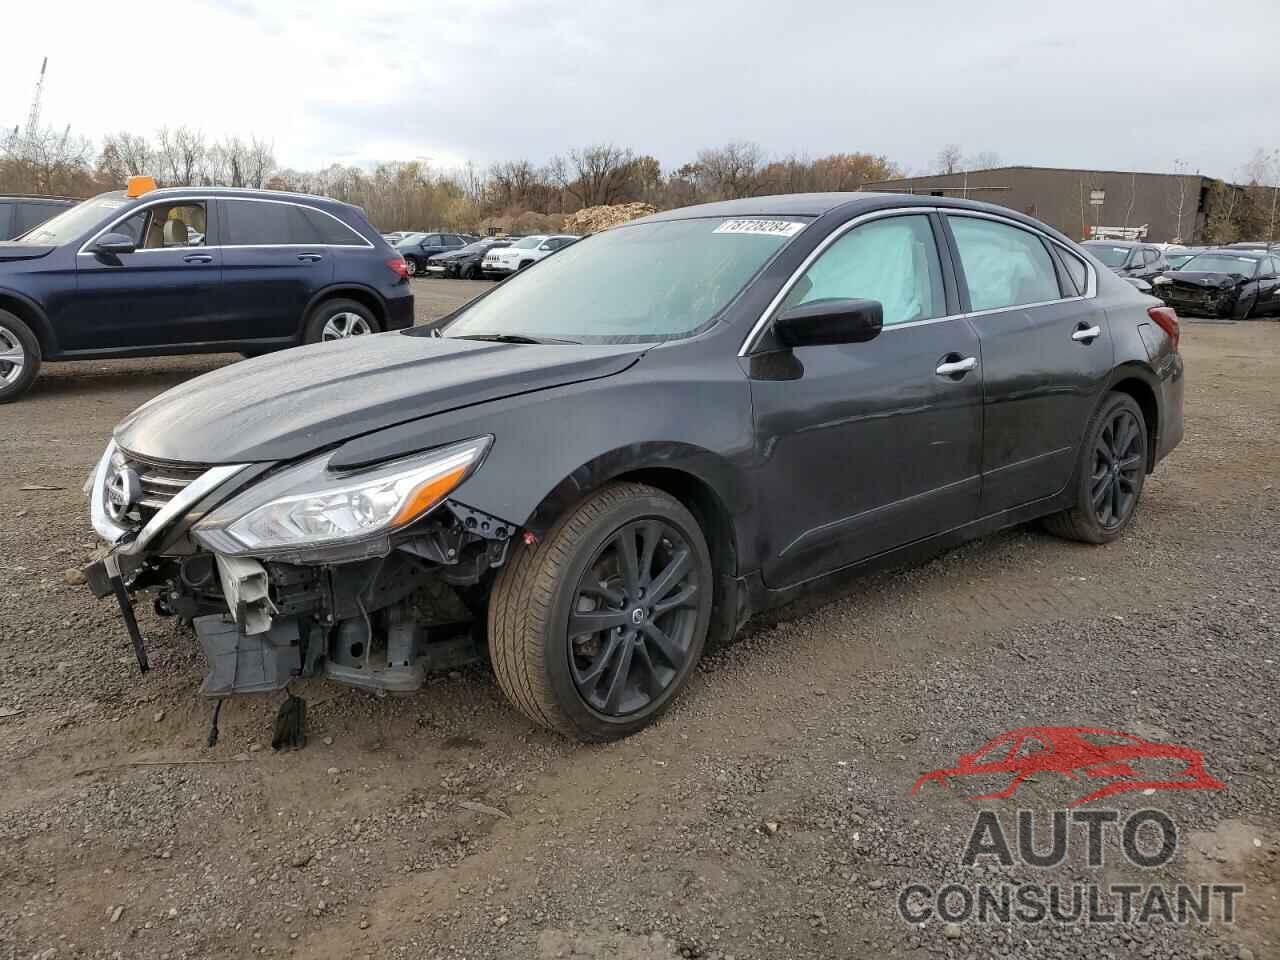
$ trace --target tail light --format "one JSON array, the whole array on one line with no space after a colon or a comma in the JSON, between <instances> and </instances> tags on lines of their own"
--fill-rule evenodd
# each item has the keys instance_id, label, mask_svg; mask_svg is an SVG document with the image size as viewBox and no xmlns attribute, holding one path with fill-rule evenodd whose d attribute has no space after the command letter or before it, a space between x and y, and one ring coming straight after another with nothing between
<instances>
[{"instance_id":1,"label":"tail light","mask_svg":"<svg viewBox=\"0 0 1280 960\"><path fill-rule=\"evenodd\" d=\"M408 279L409 276L407 262L401 257L396 257L386 261L387 267L401 279Z\"/></svg>"},{"instance_id":2,"label":"tail light","mask_svg":"<svg viewBox=\"0 0 1280 960\"><path fill-rule=\"evenodd\" d=\"M1149 307L1147 312L1152 320L1170 337L1173 351L1178 351L1180 335L1180 328L1175 310L1167 306Z\"/></svg>"}]
</instances>

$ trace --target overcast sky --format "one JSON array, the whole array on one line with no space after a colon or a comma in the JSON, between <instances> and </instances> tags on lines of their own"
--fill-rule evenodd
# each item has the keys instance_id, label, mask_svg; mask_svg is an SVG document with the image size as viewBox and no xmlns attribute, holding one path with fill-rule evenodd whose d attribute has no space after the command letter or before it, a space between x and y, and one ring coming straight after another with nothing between
<instances>
[{"instance_id":1,"label":"overcast sky","mask_svg":"<svg viewBox=\"0 0 1280 960\"><path fill-rule=\"evenodd\" d=\"M928 172L941 145L956 142L968 154L994 150L1006 163L1168 171L1178 158L1212 176L1232 178L1258 147L1280 148L1280 0L1234 0L1227 8L1207 0L1031 2L1027 0L823 0L807 3L749 0L450 0L307 0L133 0L126 4L66 0L58 4L10 0L3 12L5 57L0 58L0 125L24 124L42 55L49 55L42 120L95 139L116 129L152 134L160 125L190 125L215 138L232 133L271 140L280 164L300 168L424 157L439 167L525 157L539 163L571 146L608 140L657 157L667 169L693 158L698 149L736 139L756 140L770 156L855 151L880 153L916 172Z\"/></svg>"}]
</instances>

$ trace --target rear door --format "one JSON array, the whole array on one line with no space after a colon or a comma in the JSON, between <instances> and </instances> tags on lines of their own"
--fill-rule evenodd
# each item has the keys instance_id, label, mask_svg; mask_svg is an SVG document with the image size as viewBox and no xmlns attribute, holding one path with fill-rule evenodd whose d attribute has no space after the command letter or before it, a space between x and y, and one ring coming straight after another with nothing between
<instances>
[{"instance_id":1,"label":"rear door","mask_svg":"<svg viewBox=\"0 0 1280 960\"><path fill-rule=\"evenodd\" d=\"M218 321L221 309L221 250L206 247L205 239L214 204L211 200L186 198L149 205L100 231L98 236L115 233L127 235L139 245L133 253L116 255L93 253L92 240L84 245L76 257L77 282L74 294L64 299L55 321L63 349L104 351L191 345L222 339Z\"/></svg>"},{"instance_id":2,"label":"rear door","mask_svg":"<svg viewBox=\"0 0 1280 960\"><path fill-rule=\"evenodd\" d=\"M859 224L832 242L795 282L779 309L826 298L869 298L882 302L885 326L879 336L866 343L802 347L753 355L748 367L762 473L760 481L767 553L763 573L769 587L786 587L969 522L976 514L979 490L982 384L978 336L959 311L954 289L948 291L937 242L938 221L926 212L876 218Z\"/></svg>"},{"instance_id":3,"label":"rear door","mask_svg":"<svg viewBox=\"0 0 1280 960\"><path fill-rule=\"evenodd\" d=\"M224 198L218 201L222 212L220 242L223 253L225 326L227 338L243 341L299 337L306 308L314 296L333 281L335 250L325 243L324 221L329 215L317 209L287 201L241 198Z\"/></svg>"},{"instance_id":4,"label":"rear door","mask_svg":"<svg viewBox=\"0 0 1280 960\"><path fill-rule=\"evenodd\" d=\"M1061 251L1070 269L1060 271L1048 238L1032 229L994 216L955 212L946 215L963 300L982 344L984 414L981 515L986 516L1056 494L1066 485L1074 468L1077 447L1113 365L1113 346L1104 312L1095 305L1091 269L1072 253ZM1072 274L1085 277L1087 286L1083 293L1074 288Z\"/></svg>"}]
</instances>

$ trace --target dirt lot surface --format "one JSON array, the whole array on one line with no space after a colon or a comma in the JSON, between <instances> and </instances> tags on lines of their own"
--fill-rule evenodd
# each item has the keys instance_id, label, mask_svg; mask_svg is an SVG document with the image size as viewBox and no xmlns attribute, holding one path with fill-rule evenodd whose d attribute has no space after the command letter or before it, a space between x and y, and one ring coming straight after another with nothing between
<instances>
[{"instance_id":1,"label":"dirt lot surface","mask_svg":"<svg viewBox=\"0 0 1280 960\"><path fill-rule=\"evenodd\" d=\"M0 412L0 958L501 957L719 958L918 957L1262 958L1280 956L1280 796L1277 792L1280 621L1280 324L1187 324L1183 341L1188 370L1187 440L1148 483L1135 526L1105 549L1060 542L1030 527L1011 530L908 570L863 578L752 623L735 642L711 651L690 687L658 726L615 746L582 747L533 728L506 705L485 668L437 677L415 696L387 700L317 681L296 685L309 704L309 746L276 754L268 744L278 696L228 700L217 747L204 747L210 707L197 693L204 666L189 635L142 609L153 671L140 678L113 604L95 602L70 574L95 548L80 488L116 420L156 393L232 357L50 365L27 398ZM1007 800L972 802L967 794L1000 789L1010 775L909 792L915 779L1013 727L1103 726L1197 749L1225 789L1118 794L1084 808L1166 811L1180 831L1172 860L1151 870L1127 864L1109 831L1103 868L1085 865L1078 829L1062 866L960 865L978 810L996 811L1016 851L1016 810L1029 809L1046 829L1051 812L1109 781L1037 775ZM1235 923L912 923L898 916L899 891L912 882L937 887L982 885L1116 883L1243 883ZM439 314L486 285L416 280L422 318Z\"/></svg>"}]
</instances>

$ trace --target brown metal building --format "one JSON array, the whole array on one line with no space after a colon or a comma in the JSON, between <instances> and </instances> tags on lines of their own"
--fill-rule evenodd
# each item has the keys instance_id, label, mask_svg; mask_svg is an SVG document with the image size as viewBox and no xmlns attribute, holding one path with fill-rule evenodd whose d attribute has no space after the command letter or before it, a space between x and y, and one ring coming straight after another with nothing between
<instances>
[{"instance_id":1,"label":"brown metal building","mask_svg":"<svg viewBox=\"0 0 1280 960\"><path fill-rule=\"evenodd\" d=\"M1195 174L1171 174L1016 166L1008 166L977 171L887 180L863 185L862 190L963 197L1006 206L1045 221L1076 240L1100 235L1112 239L1145 239L1152 242L1195 242L1202 237L1210 203L1212 179Z\"/></svg>"}]
</instances>

